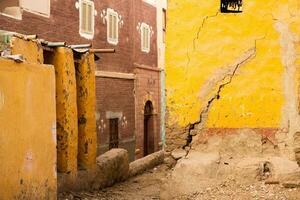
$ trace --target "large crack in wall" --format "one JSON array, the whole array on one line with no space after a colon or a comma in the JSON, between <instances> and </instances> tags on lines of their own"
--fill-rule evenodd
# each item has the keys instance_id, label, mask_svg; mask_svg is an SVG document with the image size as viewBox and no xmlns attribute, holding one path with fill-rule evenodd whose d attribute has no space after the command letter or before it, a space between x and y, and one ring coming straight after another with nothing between
<instances>
[{"instance_id":1,"label":"large crack in wall","mask_svg":"<svg viewBox=\"0 0 300 200\"><path fill-rule=\"evenodd\" d=\"M196 35L194 39L193 40L193 51L197 50L196 49L196 42L199 38L200 34L206 23L208 19L213 18L218 16L219 12L216 12L216 14L204 17L200 26L198 27ZM186 74L190 63L190 56L189 47L187 47L187 57L186 72Z\"/></svg>"},{"instance_id":2,"label":"large crack in wall","mask_svg":"<svg viewBox=\"0 0 300 200\"><path fill-rule=\"evenodd\" d=\"M188 133L185 146L183 147L186 151L186 156L188 155L192 145L193 139L194 136L198 135L199 129L203 128L204 124L206 121L208 113L211 107L215 101L220 99L221 97L221 93L224 88L231 83L237 72L240 68L242 66L247 62L252 59L256 57L257 46L256 45L258 40L262 40L267 36L263 36L263 37L255 39L254 42L254 47L251 48L246 51L245 52L243 56L231 67L230 73L226 73L223 78L218 82L222 82L221 83L215 93L208 101L206 105L202 110L200 113L199 120L193 123L188 126ZM199 33L198 31L197 37L199 37Z\"/></svg>"}]
</instances>

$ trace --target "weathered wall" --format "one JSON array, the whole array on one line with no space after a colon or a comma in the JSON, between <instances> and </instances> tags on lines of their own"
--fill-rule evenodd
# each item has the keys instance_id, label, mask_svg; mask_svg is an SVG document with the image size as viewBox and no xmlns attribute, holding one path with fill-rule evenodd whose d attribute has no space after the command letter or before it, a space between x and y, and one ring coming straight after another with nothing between
<instances>
[{"instance_id":1,"label":"weathered wall","mask_svg":"<svg viewBox=\"0 0 300 200\"><path fill-rule=\"evenodd\" d=\"M145 129L144 120L144 112L145 106L147 101L151 101L153 108L153 124L152 128L150 128L149 133L154 135L148 137L153 138L153 141L148 141L154 145L154 150L157 151L161 149L161 145L160 117L161 104L160 97L160 71L157 69L149 70L149 71L139 67L136 71L137 77L135 82L136 106L136 149L138 150L136 153L136 158L140 158L144 156L144 133Z\"/></svg>"},{"instance_id":2,"label":"weathered wall","mask_svg":"<svg viewBox=\"0 0 300 200\"><path fill-rule=\"evenodd\" d=\"M17 37L13 37L11 41L11 53L12 55L21 54L26 62L33 63L43 64L44 63L43 50L40 44L34 41L28 40L28 41Z\"/></svg>"},{"instance_id":3,"label":"weathered wall","mask_svg":"<svg viewBox=\"0 0 300 200\"><path fill-rule=\"evenodd\" d=\"M135 137L134 133L135 125L135 115L134 94L134 81L132 80L112 79L96 77L96 81L97 111L96 110L97 129L98 151L98 155L103 153L109 150L109 119L114 118L119 118L119 147L126 148L129 154L130 160L134 160L135 154Z\"/></svg>"},{"instance_id":4,"label":"weathered wall","mask_svg":"<svg viewBox=\"0 0 300 200\"><path fill-rule=\"evenodd\" d=\"M27 199L38 200L43 199L45 200L56 199L56 135L55 94L55 76L53 66L25 63L16 63L13 61L0 58L0 144L0 158L1 162L0 167L0 199Z\"/></svg>"},{"instance_id":5,"label":"weathered wall","mask_svg":"<svg viewBox=\"0 0 300 200\"><path fill-rule=\"evenodd\" d=\"M94 54L92 53L81 54L81 58L79 62L76 66L76 81L77 95L78 129L78 164L79 168L88 169L93 167L96 163L97 142L96 127L96 121L95 114L96 108L95 73L95 69Z\"/></svg>"},{"instance_id":6,"label":"weathered wall","mask_svg":"<svg viewBox=\"0 0 300 200\"><path fill-rule=\"evenodd\" d=\"M288 148L288 156L292 146L293 135L299 128L298 92L299 86L299 67L300 61L299 57L300 19L300 2L296 0L266 1L243 1L243 13L219 13L220 1L204 1L192 0L188 1L170 0L168 10L168 20L166 66L167 75L168 137L169 147L174 148L185 145L187 135L190 143L194 135L201 133L207 135L238 134L246 128L265 137L284 152Z\"/></svg>"},{"instance_id":7,"label":"weathered wall","mask_svg":"<svg viewBox=\"0 0 300 200\"><path fill-rule=\"evenodd\" d=\"M57 168L58 172L69 173L76 176L77 168L78 142L78 133L77 110L77 97L76 80L74 60L73 53L71 49L63 47L60 47L55 49L53 53L46 56L45 57L46 62L54 65L55 69L56 79L56 104L57 126Z\"/></svg>"},{"instance_id":8,"label":"weathered wall","mask_svg":"<svg viewBox=\"0 0 300 200\"><path fill-rule=\"evenodd\" d=\"M64 41L70 44L92 43L93 48L116 49L115 53L105 54L101 54L101 59L96 62L96 70L106 73L123 73L132 77L136 67L135 63L151 68L140 70L141 78L152 74L152 68L157 68L157 39L156 8L142 0L110 0L94 1L97 14L95 17L95 32L93 40L88 40L80 36L79 31L79 11L75 6L76 1L70 0L61 1L51 0L51 12L49 17L45 17L28 12L25 9L22 15L22 20L16 20L9 17L0 15L0 19L1 29L26 34L36 34L41 38L51 41ZM103 152L108 150L107 143L107 139L109 135L108 128L108 119L105 113L123 113L126 124L125 128L120 120L120 138L121 147L125 147L130 153L130 160L134 159L135 137L135 125L136 121L135 110L135 102L134 79L120 78L116 79L114 76L96 77L97 101L97 113L99 117L97 120L97 131L98 137L101 142L98 153ZM119 32L119 40L117 45L109 44L107 40L107 25L103 18L108 8L114 9L120 15ZM151 36L151 51L147 53L141 51L141 35L138 26L143 22L149 24L153 29L153 33ZM142 95L137 97L138 101L142 103L144 96L143 92ZM158 96L160 91L155 88L154 93ZM155 75L158 83L159 78ZM106 130L102 130L105 125ZM143 121L143 117L139 120Z\"/></svg>"}]
</instances>

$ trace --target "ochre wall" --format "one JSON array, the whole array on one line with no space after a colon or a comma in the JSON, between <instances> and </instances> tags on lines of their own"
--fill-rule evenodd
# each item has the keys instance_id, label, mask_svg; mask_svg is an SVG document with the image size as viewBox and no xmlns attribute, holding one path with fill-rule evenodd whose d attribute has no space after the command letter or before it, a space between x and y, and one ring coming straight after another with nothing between
<instances>
[{"instance_id":1,"label":"ochre wall","mask_svg":"<svg viewBox=\"0 0 300 200\"><path fill-rule=\"evenodd\" d=\"M43 50L41 44L40 44L35 41L22 39L23 38L13 37L11 41L11 51L12 55L20 54L22 55L24 60L29 63L35 63L42 64L44 63Z\"/></svg>"},{"instance_id":2,"label":"ochre wall","mask_svg":"<svg viewBox=\"0 0 300 200\"><path fill-rule=\"evenodd\" d=\"M92 53L81 54L81 59L76 67L76 80L77 94L78 128L78 164L79 168L88 169L92 168L96 165L97 144L96 123L95 110L96 112L95 77L95 69L94 54Z\"/></svg>"},{"instance_id":3,"label":"ochre wall","mask_svg":"<svg viewBox=\"0 0 300 200\"><path fill-rule=\"evenodd\" d=\"M187 1L177 0L170 0L168 10L167 45L166 58L168 122L167 122L169 146L185 144L185 136L189 130L203 128L212 130L233 129L239 129L248 128L268 132L284 133L286 140L290 140L295 132L299 129L298 96L299 81L300 48L299 44L300 34L300 4L299 0L261 1L257 0L249 1L243 0L243 13L219 13L220 1L191 0ZM188 126L193 123L197 126Z\"/></svg>"},{"instance_id":4,"label":"ochre wall","mask_svg":"<svg viewBox=\"0 0 300 200\"><path fill-rule=\"evenodd\" d=\"M57 127L57 171L70 174L75 177L77 170L78 141L78 133L77 110L77 101L76 78L74 60L73 52L71 49L63 47L59 47L54 50L54 53L46 57L45 58L48 63L53 64L55 68L56 80L56 105Z\"/></svg>"},{"instance_id":5,"label":"ochre wall","mask_svg":"<svg viewBox=\"0 0 300 200\"><path fill-rule=\"evenodd\" d=\"M56 126L55 103L55 76L53 66L24 63L17 63L11 60L0 58L0 145L0 189L0 199L18 199L45 200L56 199Z\"/></svg>"}]
</instances>

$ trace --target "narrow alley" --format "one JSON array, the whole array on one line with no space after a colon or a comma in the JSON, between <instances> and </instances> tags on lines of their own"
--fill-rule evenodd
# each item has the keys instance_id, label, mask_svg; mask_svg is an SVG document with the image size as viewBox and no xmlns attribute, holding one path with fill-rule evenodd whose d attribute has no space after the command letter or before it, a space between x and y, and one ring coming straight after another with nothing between
<instances>
[{"instance_id":1,"label":"narrow alley","mask_svg":"<svg viewBox=\"0 0 300 200\"><path fill-rule=\"evenodd\" d=\"M0 200L300 200L300 0L290 0L135 0L0 0Z\"/></svg>"}]
</instances>

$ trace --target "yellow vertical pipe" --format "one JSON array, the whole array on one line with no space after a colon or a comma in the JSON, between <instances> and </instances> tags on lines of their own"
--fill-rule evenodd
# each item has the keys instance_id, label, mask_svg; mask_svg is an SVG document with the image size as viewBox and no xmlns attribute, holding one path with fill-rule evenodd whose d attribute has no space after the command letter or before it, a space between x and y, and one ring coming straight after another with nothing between
<instances>
[{"instance_id":1,"label":"yellow vertical pipe","mask_svg":"<svg viewBox=\"0 0 300 200\"><path fill-rule=\"evenodd\" d=\"M97 144L96 127L95 111L96 107L95 82L95 70L94 53L86 53L82 55L78 65L76 67L77 96L78 116L78 166L83 169L91 169L95 165L96 161Z\"/></svg>"},{"instance_id":2,"label":"yellow vertical pipe","mask_svg":"<svg viewBox=\"0 0 300 200\"><path fill-rule=\"evenodd\" d=\"M71 49L63 47L55 48L52 59L50 59L55 67L56 79L56 90L57 134L57 168L58 172L76 174L77 170L78 137L77 109L76 92L76 79L74 62L73 53Z\"/></svg>"}]
</instances>

